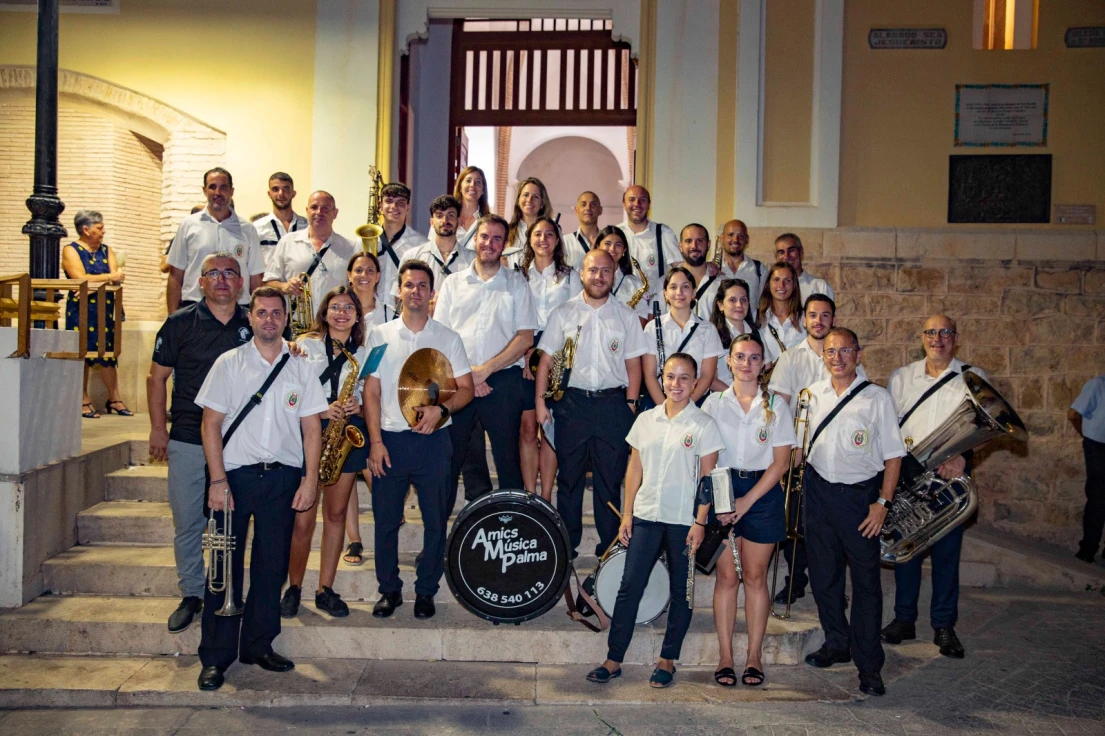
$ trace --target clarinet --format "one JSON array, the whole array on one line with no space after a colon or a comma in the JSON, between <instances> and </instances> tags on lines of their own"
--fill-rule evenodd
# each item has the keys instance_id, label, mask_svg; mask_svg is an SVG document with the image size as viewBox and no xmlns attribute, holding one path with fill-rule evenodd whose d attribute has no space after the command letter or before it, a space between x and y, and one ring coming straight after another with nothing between
<instances>
[{"instance_id":1,"label":"clarinet","mask_svg":"<svg viewBox=\"0 0 1105 736\"><path fill-rule=\"evenodd\" d=\"M653 304L653 314L655 326L657 346L657 376L662 388L663 367L666 361L665 349L662 332L661 316L659 303L654 301Z\"/></svg>"}]
</instances>

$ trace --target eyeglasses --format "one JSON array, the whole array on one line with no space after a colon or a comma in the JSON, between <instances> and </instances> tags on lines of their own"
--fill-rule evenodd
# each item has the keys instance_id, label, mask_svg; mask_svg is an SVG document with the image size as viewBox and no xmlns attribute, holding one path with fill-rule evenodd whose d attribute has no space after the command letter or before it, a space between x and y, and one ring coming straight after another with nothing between
<instances>
[{"instance_id":1,"label":"eyeglasses","mask_svg":"<svg viewBox=\"0 0 1105 736\"><path fill-rule=\"evenodd\" d=\"M926 338L931 340L936 338L938 334L941 338L947 338L956 335L957 331L955 329L945 328L940 329L930 329L922 331L922 335Z\"/></svg>"},{"instance_id":2,"label":"eyeglasses","mask_svg":"<svg viewBox=\"0 0 1105 736\"><path fill-rule=\"evenodd\" d=\"M328 311L335 314L346 313L348 314L355 313L356 307L352 304L347 304L343 305L337 304L332 304L328 306Z\"/></svg>"},{"instance_id":3,"label":"eyeglasses","mask_svg":"<svg viewBox=\"0 0 1105 736\"><path fill-rule=\"evenodd\" d=\"M212 269L201 274L202 276L211 280L217 280L221 278L224 280L229 281L240 277L239 271L232 269Z\"/></svg>"},{"instance_id":4,"label":"eyeglasses","mask_svg":"<svg viewBox=\"0 0 1105 736\"><path fill-rule=\"evenodd\" d=\"M842 357L848 357L854 355L858 352L858 349L853 347L845 347L847 348L835 349L828 349L824 350L824 355L830 359L832 359L838 355Z\"/></svg>"},{"instance_id":5,"label":"eyeglasses","mask_svg":"<svg viewBox=\"0 0 1105 736\"><path fill-rule=\"evenodd\" d=\"M749 363L753 364L763 362L763 356L759 354L747 354L739 352L732 355L732 358L736 364Z\"/></svg>"}]
</instances>

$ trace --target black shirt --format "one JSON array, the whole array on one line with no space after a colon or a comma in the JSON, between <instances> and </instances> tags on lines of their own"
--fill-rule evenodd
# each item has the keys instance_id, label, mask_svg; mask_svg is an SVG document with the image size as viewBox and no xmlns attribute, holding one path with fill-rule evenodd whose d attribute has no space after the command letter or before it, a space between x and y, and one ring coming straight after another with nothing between
<instances>
[{"instance_id":1,"label":"black shirt","mask_svg":"<svg viewBox=\"0 0 1105 736\"><path fill-rule=\"evenodd\" d=\"M169 316L157 334L152 360L159 365L173 369L170 439L191 444L202 444L201 428L202 408L195 404L194 400L213 364L220 355L249 341L252 337L246 309L241 305L236 305L235 313L225 325L212 314L205 300L183 307Z\"/></svg>"}]
</instances>

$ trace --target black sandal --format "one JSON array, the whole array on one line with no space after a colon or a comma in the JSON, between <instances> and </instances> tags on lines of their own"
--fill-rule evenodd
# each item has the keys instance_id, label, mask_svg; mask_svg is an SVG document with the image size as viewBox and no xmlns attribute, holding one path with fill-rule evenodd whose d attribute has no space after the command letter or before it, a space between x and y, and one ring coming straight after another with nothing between
<instances>
[{"instance_id":1,"label":"black sandal","mask_svg":"<svg viewBox=\"0 0 1105 736\"><path fill-rule=\"evenodd\" d=\"M713 676L718 685L725 687L735 687L737 683L737 676L734 669L730 667L725 667L715 671Z\"/></svg>"},{"instance_id":2,"label":"black sandal","mask_svg":"<svg viewBox=\"0 0 1105 736\"><path fill-rule=\"evenodd\" d=\"M133 416L133 412L129 410L124 402L120 400L110 401L105 405L105 412L110 415L113 411L121 416L129 417Z\"/></svg>"},{"instance_id":3,"label":"black sandal","mask_svg":"<svg viewBox=\"0 0 1105 736\"><path fill-rule=\"evenodd\" d=\"M600 665L587 674L586 679L591 682L601 684L607 683L611 680L619 677L623 674L621 668L617 669L612 672L604 667Z\"/></svg>"},{"instance_id":4,"label":"black sandal","mask_svg":"<svg viewBox=\"0 0 1105 736\"><path fill-rule=\"evenodd\" d=\"M748 666L744 672L741 679L743 685L751 687L756 687L762 685L766 678L764 672L754 667Z\"/></svg>"},{"instance_id":5,"label":"black sandal","mask_svg":"<svg viewBox=\"0 0 1105 736\"><path fill-rule=\"evenodd\" d=\"M84 418L95 419L100 418L100 414L96 412L96 410L91 402L82 404L82 409L87 409L87 411L83 412L81 416Z\"/></svg>"},{"instance_id":6,"label":"black sandal","mask_svg":"<svg viewBox=\"0 0 1105 736\"><path fill-rule=\"evenodd\" d=\"M352 566L359 566L364 564L363 551L363 544L360 542L351 542L348 546L343 559L346 563ZM356 558L356 561L350 560L351 557Z\"/></svg>"}]
</instances>

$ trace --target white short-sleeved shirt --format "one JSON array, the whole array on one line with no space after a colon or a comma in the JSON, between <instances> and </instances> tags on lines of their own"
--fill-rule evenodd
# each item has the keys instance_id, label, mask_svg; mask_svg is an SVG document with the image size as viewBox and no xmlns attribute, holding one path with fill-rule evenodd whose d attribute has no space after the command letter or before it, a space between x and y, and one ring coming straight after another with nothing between
<instances>
[{"instance_id":1,"label":"white short-sleeved shirt","mask_svg":"<svg viewBox=\"0 0 1105 736\"><path fill-rule=\"evenodd\" d=\"M619 301L627 306L629 301L643 285L637 274L627 274L616 268L615 270L611 295ZM645 294L631 310L640 318L647 319L651 314L651 304L658 298L658 293L650 281L649 290Z\"/></svg>"},{"instance_id":2,"label":"white short-sleeved shirt","mask_svg":"<svg viewBox=\"0 0 1105 736\"><path fill-rule=\"evenodd\" d=\"M1082 433L1084 437L1099 442L1105 442L1105 373L1087 381L1080 393L1070 407L1082 416Z\"/></svg>"},{"instance_id":3,"label":"white short-sleeved shirt","mask_svg":"<svg viewBox=\"0 0 1105 736\"><path fill-rule=\"evenodd\" d=\"M302 467L304 458L300 418L326 412L329 406L313 366L307 360L291 358L265 394L260 405L250 412L223 449L223 457L226 470L263 462L278 462L295 467ZM267 362L258 351L255 339L217 357L195 399L196 405L225 414L221 429L224 434L242 409L262 386L275 365ZM285 342L277 362L289 351Z\"/></svg>"},{"instance_id":4,"label":"white short-sleeved shirt","mask_svg":"<svg viewBox=\"0 0 1105 736\"><path fill-rule=\"evenodd\" d=\"M871 384L846 405L818 437L808 456L808 461L824 479L834 483L855 484L869 479L884 469L885 460L906 456L906 450L898 427L897 416L890 393L880 386ZM809 413L810 436L812 440L820 424L839 402L854 391L865 380L857 376L847 390L838 397L829 379L816 382L809 388L812 394Z\"/></svg>"},{"instance_id":5,"label":"white short-sleeved shirt","mask_svg":"<svg viewBox=\"0 0 1105 736\"><path fill-rule=\"evenodd\" d=\"M968 394L965 382L961 378L950 380L915 410L901 429L902 436L912 438L914 444L919 443L946 420ZM966 366L961 360L953 359L946 370L934 379L925 373L925 359L904 366L892 373L888 385L899 419L912 408L924 393L950 372L961 374ZM987 381L986 372L974 367L966 368Z\"/></svg>"},{"instance_id":6,"label":"white short-sleeved shirt","mask_svg":"<svg viewBox=\"0 0 1105 736\"><path fill-rule=\"evenodd\" d=\"M702 280L696 284L696 300L694 312L697 316L706 321L709 321L714 307L714 299L724 277L720 275L711 278L708 273Z\"/></svg>"},{"instance_id":7,"label":"white short-sleeved shirt","mask_svg":"<svg viewBox=\"0 0 1105 736\"><path fill-rule=\"evenodd\" d=\"M768 422L761 397L754 398L748 412L744 411L733 390L729 389L724 392L711 394L701 408L715 420L726 446L719 455L718 466L748 471L766 470L773 462L773 451L775 447L793 447L797 441L793 426L793 418L788 404L779 397L771 394L769 400L773 414L772 421Z\"/></svg>"},{"instance_id":8,"label":"white short-sleeved shirt","mask_svg":"<svg viewBox=\"0 0 1105 736\"><path fill-rule=\"evenodd\" d=\"M745 281L749 287L749 295L750 313L754 316L762 292L767 272L768 266L745 255L745 256L734 272L729 266L727 260L723 260L721 278L726 279L737 278Z\"/></svg>"},{"instance_id":9,"label":"white short-sleeved shirt","mask_svg":"<svg viewBox=\"0 0 1105 736\"><path fill-rule=\"evenodd\" d=\"M770 381L769 390L788 395L792 412L796 410L799 393L817 381L829 379L831 376L821 354L814 350L808 337L779 356ZM862 379L866 379L867 375L863 365L857 365L857 375ZM761 331L761 337L773 341L769 333L765 336Z\"/></svg>"},{"instance_id":10,"label":"white short-sleeved shirt","mask_svg":"<svg viewBox=\"0 0 1105 736\"><path fill-rule=\"evenodd\" d=\"M807 337L806 329L801 324L801 315L799 315L799 327L795 326L792 320L788 318L782 322L776 317L769 307L766 312L765 326L759 330L764 346L764 365L770 364L778 360L785 351L779 343L780 339L788 351L800 343ZM772 327L777 332L778 340L772 333Z\"/></svg>"},{"instance_id":11,"label":"white short-sleeved shirt","mask_svg":"<svg viewBox=\"0 0 1105 736\"><path fill-rule=\"evenodd\" d=\"M317 378L321 378L322 374L327 370L329 363L327 353L332 353L324 343L322 338L312 337L302 337L296 343L302 347L306 354L303 359L311 365ZM337 384L337 391L340 392L353 367L349 360L344 360ZM351 351L359 366L363 365L368 353L363 344L355 351ZM325 399L330 400L331 384L329 380L324 384L320 383ZM359 380L356 385L354 391L354 395L360 402L363 386L363 380Z\"/></svg>"},{"instance_id":12,"label":"white short-sleeved shirt","mask_svg":"<svg viewBox=\"0 0 1105 736\"><path fill-rule=\"evenodd\" d=\"M424 348L433 348L444 354L449 361L454 377L458 378L471 372L470 362L460 337L457 333L432 319L428 320L423 330L417 333L410 330L403 319L399 317L373 329L368 338L367 350L384 344L388 346L377 369L369 375L381 382L381 429L390 432L403 432L411 429L401 411L398 395L398 380L403 366L408 358L414 351ZM451 424L452 419L448 418L442 428Z\"/></svg>"},{"instance_id":13,"label":"white short-sleeved shirt","mask_svg":"<svg viewBox=\"0 0 1105 736\"><path fill-rule=\"evenodd\" d=\"M378 251L377 256L381 274L377 289L378 298L384 297L392 305L394 297L398 295L398 269L404 259L405 254L413 249L428 243L426 236L408 226L404 226L390 242L391 250L395 255L394 261L389 252L384 251L382 237L378 244Z\"/></svg>"},{"instance_id":14,"label":"white short-sleeved shirt","mask_svg":"<svg viewBox=\"0 0 1105 736\"><path fill-rule=\"evenodd\" d=\"M562 349L566 339L575 337L578 329L579 337L575 352L575 360L569 379L569 387L592 391L628 386L628 374L625 361L638 357L646 352L645 340L636 315L625 305L610 297L597 309L586 302L583 294L578 294L551 311L538 348L550 355Z\"/></svg>"},{"instance_id":15,"label":"white short-sleeved shirt","mask_svg":"<svg viewBox=\"0 0 1105 736\"><path fill-rule=\"evenodd\" d=\"M728 350L718 358L716 378L727 386L731 386L733 382L733 377L727 362ZM729 334L733 337L743 334L750 334L752 329L748 322L744 320L739 328L726 319L729 330Z\"/></svg>"},{"instance_id":16,"label":"white short-sleeved shirt","mask_svg":"<svg viewBox=\"0 0 1105 736\"><path fill-rule=\"evenodd\" d=\"M716 329L712 323L700 319L693 315L681 329L670 313L662 316L660 320L666 356L670 356L679 350L680 345L687 339L686 344L681 351L692 356L698 364L700 373L703 361L708 358L718 358L726 354ZM647 352L654 357L658 357L658 349L656 335L656 320L652 320L644 326L643 330Z\"/></svg>"},{"instance_id":17,"label":"white short-sleeved shirt","mask_svg":"<svg viewBox=\"0 0 1105 736\"><path fill-rule=\"evenodd\" d=\"M691 402L671 420L666 416L666 402L637 417L626 439L627 443L639 452L643 471L642 482L634 500L633 516L643 520L690 526L694 521L698 475L697 460L706 455L722 450L725 446L715 420Z\"/></svg>"},{"instance_id":18,"label":"white short-sleeved shirt","mask_svg":"<svg viewBox=\"0 0 1105 736\"><path fill-rule=\"evenodd\" d=\"M405 252L401 258L400 266L404 262L410 260L419 260L427 264L434 273L434 290L439 293L444 282L448 277L469 267L474 261L476 256L474 251L461 247L458 241L446 257L442 257L441 252L437 244L432 240L420 245L413 247ZM392 296L398 296L400 291L397 276L391 280L390 288Z\"/></svg>"},{"instance_id":19,"label":"white short-sleeved shirt","mask_svg":"<svg viewBox=\"0 0 1105 736\"><path fill-rule=\"evenodd\" d=\"M205 209L182 219L168 252L167 265L184 271L181 295L181 300L197 302L203 298L199 283L203 261L207 256L220 251L232 253L238 262L244 284L238 299L240 304L248 304L250 296L249 277L264 273L266 268L257 230L252 224L242 221L232 210L229 217L220 223Z\"/></svg>"},{"instance_id":20,"label":"white short-sleeved shirt","mask_svg":"<svg viewBox=\"0 0 1105 736\"><path fill-rule=\"evenodd\" d=\"M537 315L538 331L544 330L552 310L572 297L582 292L583 288L580 278L575 269L571 269L565 274L557 274L555 264L551 264L542 272L538 271L535 263L528 268L528 283L533 296Z\"/></svg>"},{"instance_id":21,"label":"white short-sleeved shirt","mask_svg":"<svg viewBox=\"0 0 1105 736\"><path fill-rule=\"evenodd\" d=\"M661 313L667 313L668 307L661 293L664 274L660 271L659 253L657 241L657 227L660 227L660 237L664 256L663 268L665 272L674 265L683 261L678 245L678 239L674 231L669 226L649 220L646 229L636 235L630 228L628 221L620 222L619 227L629 240L628 246L630 255L637 260L649 280L650 291L647 297L648 303L647 310L651 315L653 302L659 305Z\"/></svg>"},{"instance_id":22,"label":"white short-sleeved shirt","mask_svg":"<svg viewBox=\"0 0 1105 736\"><path fill-rule=\"evenodd\" d=\"M804 270L802 275L798 277L798 283L803 307L807 298L813 294L822 293L835 301L835 295L831 286L823 279L816 277Z\"/></svg>"},{"instance_id":23,"label":"white short-sleeved shirt","mask_svg":"<svg viewBox=\"0 0 1105 736\"><path fill-rule=\"evenodd\" d=\"M577 271L581 270L583 260L587 252L595 247L578 228L574 233L566 234L562 238L565 256L565 259L571 267Z\"/></svg>"},{"instance_id":24,"label":"white short-sleeved shirt","mask_svg":"<svg viewBox=\"0 0 1105 736\"><path fill-rule=\"evenodd\" d=\"M281 220L273 213L269 213L252 223L258 232L266 265L268 266L279 240L288 233L307 229L309 224L306 218L301 215L294 214L290 228L286 228Z\"/></svg>"},{"instance_id":25,"label":"white short-sleeved shirt","mask_svg":"<svg viewBox=\"0 0 1105 736\"><path fill-rule=\"evenodd\" d=\"M371 312L366 312L363 316L365 340L367 344L368 335L374 327L381 325L396 318L396 313L394 309L388 305L384 304L382 300L377 300L376 306Z\"/></svg>"},{"instance_id":26,"label":"white short-sleeved shirt","mask_svg":"<svg viewBox=\"0 0 1105 736\"><path fill-rule=\"evenodd\" d=\"M515 336L519 330L537 330L537 316L533 298L528 284L520 274L501 265L496 274L486 281L479 276L473 265L446 279L438 293L433 318L460 334L469 358L476 365L481 365L500 353Z\"/></svg>"},{"instance_id":27,"label":"white short-sleeved shirt","mask_svg":"<svg viewBox=\"0 0 1105 736\"><path fill-rule=\"evenodd\" d=\"M361 246L334 231L322 247L330 246L310 277L310 286L315 306L321 303L322 298L333 288L348 285L347 265L354 253L361 251ZM311 240L309 230L298 230L284 236L277 245L264 277L265 281L285 282L306 272L316 256L316 250Z\"/></svg>"}]
</instances>

